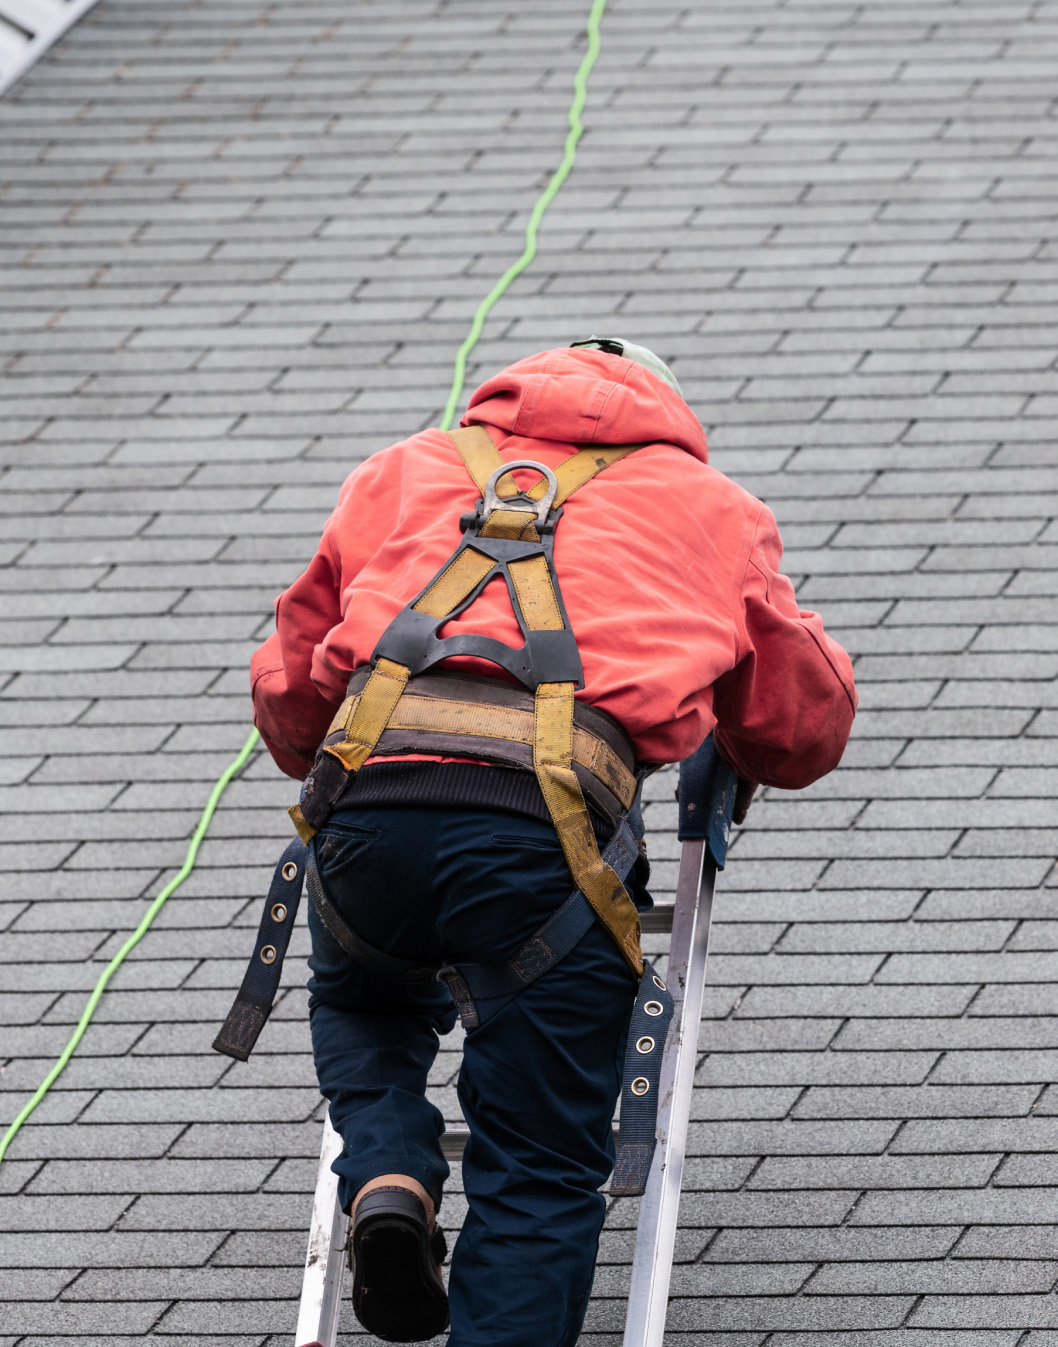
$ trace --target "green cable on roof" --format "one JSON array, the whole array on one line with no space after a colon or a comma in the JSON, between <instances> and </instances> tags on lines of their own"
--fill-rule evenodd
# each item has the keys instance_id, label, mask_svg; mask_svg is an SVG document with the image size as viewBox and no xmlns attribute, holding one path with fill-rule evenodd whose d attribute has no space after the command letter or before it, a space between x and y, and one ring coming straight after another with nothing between
<instances>
[{"instance_id":1,"label":"green cable on roof","mask_svg":"<svg viewBox=\"0 0 1058 1347\"><path fill-rule=\"evenodd\" d=\"M469 333L456 354L452 385L439 428L446 430L451 427L465 380L467 357L481 337L485 318L516 278L526 270L536 256L538 230L545 212L568 177L574 165L577 146L584 129L580 119L586 100L586 81L600 51L599 26L607 0L594 0L587 24L588 48L574 78L574 98L568 114L569 128L565 143L564 157L533 209L526 228L524 249L520 257L512 264L482 301L475 313Z\"/></svg>"},{"instance_id":2,"label":"green cable on roof","mask_svg":"<svg viewBox=\"0 0 1058 1347\"><path fill-rule=\"evenodd\" d=\"M447 430L452 424L465 381L467 357L481 337L485 318L519 274L525 271L536 256L538 231L544 214L574 167L577 145L584 131L580 117L586 102L586 81L600 51L599 26L607 0L594 0L587 24L588 49L574 77L574 97L568 115L569 127L562 161L534 206L526 228L524 251L483 299L475 314L469 333L456 354L452 385L439 428ZM0 1140L0 1163L24 1122L40 1104L73 1055L89 1025L110 980L148 930L166 901L193 871L200 847L223 793L234 776L243 768L259 741L259 732L254 728L239 753L216 782L191 839L183 865L151 903L135 930L125 941L98 978L72 1036L38 1088L16 1116Z\"/></svg>"},{"instance_id":3,"label":"green cable on roof","mask_svg":"<svg viewBox=\"0 0 1058 1347\"><path fill-rule=\"evenodd\" d=\"M61 1054L31 1098L16 1116L0 1141L0 1163L10 1143L24 1122L40 1103L69 1061L85 1033L109 981L134 947L138 944L169 897L186 879L194 867L198 852L221 797L229 782L244 765L258 742L259 732L254 728L235 760L228 766L215 784L193 835L182 867L153 900L136 928L108 964L97 981L73 1034Z\"/></svg>"}]
</instances>

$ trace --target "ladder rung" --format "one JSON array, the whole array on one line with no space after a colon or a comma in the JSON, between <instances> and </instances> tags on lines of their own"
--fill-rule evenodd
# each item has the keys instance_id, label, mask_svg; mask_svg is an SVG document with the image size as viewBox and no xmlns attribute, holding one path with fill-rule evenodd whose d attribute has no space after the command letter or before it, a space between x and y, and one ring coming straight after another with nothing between
<instances>
[{"instance_id":1,"label":"ladder rung","mask_svg":"<svg viewBox=\"0 0 1058 1347\"><path fill-rule=\"evenodd\" d=\"M674 906L673 902L655 902L654 908L641 916L641 925L643 932L652 934L663 933L671 933L673 921Z\"/></svg>"},{"instance_id":2,"label":"ladder rung","mask_svg":"<svg viewBox=\"0 0 1058 1347\"><path fill-rule=\"evenodd\" d=\"M444 1134L441 1139L442 1150L447 1160L461 1160L464 1148L469 1136L469 1130L465 1124L453 1124L447 1126Z\"/></svg>"},{"instance_id":3,"label":"ladder rung","mask_svg":"<svg viewBox=\"0 0 1058 1347\"><path fill-rule=\"evenodd\" d=\"M446 1159L458 1161L462 1159L463 1151L469 1136L469 1130L464 1123L448 1125L445 1133L441 1139L442 1150ZM616 1142L619 1131L619 1123L613 1122L613 1134Z\"/></svg>"}]
</instances>

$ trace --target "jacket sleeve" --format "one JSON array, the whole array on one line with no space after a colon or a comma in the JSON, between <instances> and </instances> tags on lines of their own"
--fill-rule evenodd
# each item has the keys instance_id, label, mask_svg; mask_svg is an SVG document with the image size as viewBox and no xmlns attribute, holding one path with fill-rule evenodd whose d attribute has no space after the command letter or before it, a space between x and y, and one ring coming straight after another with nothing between
<instances>
[{"instance_id":1,"label":"jacket sleeve","mask_svg":"<svg viewBox=\"0 0 1058 1347\"><path fill-rule=\"evenodd\" d=\"M276 602L276 630L255 653L251 662L251 684L255 723L276 764L288 775L302 780L311 768L317 747L324 737L338 704L324 699L310 676L314 649L341 620L341 576L325 530L320 547L307 569Z\"/></svg>"},{"instance_id":2,"label":"jacket sleeve","mask_svg":"<svg viewBox=\"0 0 1058 1347\"><path fill-rule=\"evenodd\" d=\"M805 787L838 765L848 740L857 704L851 662L845 651L825 633L819 614L799 611L791 581L779 572L782 546L772 512L761 507L741 591L740 617L743 627L743 652L737 666L714 684L715 739L720 752L742 778L790 790Z\"/></svg>"}]
</instances>

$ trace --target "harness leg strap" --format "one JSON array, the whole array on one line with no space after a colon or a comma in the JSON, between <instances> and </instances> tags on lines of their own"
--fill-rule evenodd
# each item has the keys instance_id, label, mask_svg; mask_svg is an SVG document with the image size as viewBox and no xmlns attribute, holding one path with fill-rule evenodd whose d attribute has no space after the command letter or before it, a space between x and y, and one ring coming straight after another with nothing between
<instances>
[{"instance_id":1,"label":"harness leg strap","mask_svg":"<svg viewBox=\"0 0 1058 1347\"><path fill-rule=\"evenodd\" d=\"M665 1044L673 1017L674 1002L664 983L650 964L646 963L631 1018L622 1078L619 1139L617 1145L617 1158L610 1192L616 1195L638 1195L644 1192L656 1145L660 1074Z\"/></svg>"},{"instance_id":2,"label":"harness leg strap","mask_svg":"<svg viewBox=\"0 0 1058 1347\"><path fill-rule=\"evenodd\" d=\"M597 920L597 914L585 895L579 889L502 965L494 966L478 963L463 963L442 967L437 975L448 984L465 1029L471 1030L487 1022L522 990L552 968L571 951ZM622 820L602 853L602 858L622 881L631 872L639 853L639 840L626 820Z\"/></svg>"},{"instance_id":3,"label":"harness leg strap","mask_svg":"<svg viewBox=\"0 0 1058 1347\"><path fill-rule=\"evenodd\" d=\"M253 953L234 1003L212 1046L214 1050L241 1061L247 1061L272 1009L281 978L283 962L300 902L306 869L307 851L303 842L297 839L288 845L276 866L266 901Z\"/></svg>"},{"instance_id":4,"label":"harness leg strap","mask_svg":"<svg viewBox=\"0 0 1058 1347\"><path fill-rule=\"evenodd\" d=\"M348 923L327 893L317 867L314 842L309 845L307 872L307 885L310 899L314 909L328 931L348 956L379 981L404 985L434 981L438 972L438 965L423 964L389 955L369 944Z\"/></svg>"}]
</instances>

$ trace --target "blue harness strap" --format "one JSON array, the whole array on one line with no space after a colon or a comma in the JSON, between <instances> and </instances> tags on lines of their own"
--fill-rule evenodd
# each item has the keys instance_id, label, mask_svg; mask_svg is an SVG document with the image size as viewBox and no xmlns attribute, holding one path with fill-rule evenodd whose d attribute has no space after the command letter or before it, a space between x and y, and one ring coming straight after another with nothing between
<instances>
[{"instance_id":1,"label":"blue harness strap","mask_svg":"<svg viewBox=\"0 0 1058 1347\"><path fill-rule=\"evenodd\" d=\"M591 905L578 889L516 952L504 965L494 966L478 963L464 963L442 966L436 975L447 983L465 1029L469 1031L487 1022L522 990L554 966L572 950L597 919ZM623 882L631 870L639 853L639 841L625 817L620 823L602 853L602 858Z\"/></svg>"},{"instance_id":2,"label":"blue harness strap","mask_svg":"<svg viewBox=\"0 0 1058 1347\"><path fill-rule=\"evenodd\" d=\"M674 1014L674 1002L663 981L646 964L630 1025L622 1083L619 1144L611 1191L614 1195L636 1195L644 1193L656 1146L656 1119L663 1052ZM719 870L725 865L738 777L721 757L711 734L693 755L679 764L679 841L705 841L709 860ZM684 1025L683 1033L698 1035L697 1023Z\"/></svg>"},{"instance_id":3,"label":"blue harness strap","mask_svg":"<svg viewBox=\"0 0 1058 1347\"><path fill-rule=\"evenodd\" d=\"M598 919L586 898L578 889L502 966L466 962L454 965L424 964L398 958L373 947L353 930L328 895L316 868L314 845L295 841L288 846L275 871L252 958L235 1002L213 1046L216 1050L246 1061L272 1008L304 880L319 918L349 956L379 981L406 984L442 979L447 985L467 1031L483 1026L522 991L566 957ZM662 1058L674 1011L673 998L651 965L646 963L631 1017L621 1088L620 1133L611 1192L631 1196L644 1191L657 1143L656 1126ZM705 838L714 864L724 865L735 779L709 739L688 763L681 765L680 836ZM639 796L602 851L603 858L623 882L636 862L643 829Z\"/></svg>"},{"instance_id":4,"label":"blue harness strap","mask_svg":"<svg viewBox=\"0 0 1058 1347\"><path fill-rule=\"evenodd\" d=\"M620 1127L616 1163L610 1191L615 1195L637 1195L644 1192L657 1141L656 1126L662 1057L674 1010L674 1002L663 981L649 963L645 963L630 1023L623 1070L620 1109Z\"/></svg>"},{"instance_id":5,"label":"blue harness strap","mask_svg":"<svg viewBox=\"0 0 1058 1347\"><path fill-rule=\"evenodd\" d=\"M578 889L502 966L473 963L440 966L399 959L372 946L353 930L328 895L315 863L315 839L306 847L300 840L290 843L275 869L253 955L234 1004L212 1047L239 1060L247 1060L271 1011L304 880L314 907L324 925L349 957L380 981L404 985L441 979L448 985L465 1030L471 1031L486 1023L521 992L568 955L598 919L586 898ZM654 1153L661 1058L672 1013L672 999L650 965L646 964L632 1015L621 1096L621 1129L612 1191L623 1193L641 1193ZM623 882L638 859L642 815L636 806L619 825L601 853Z\"/></svg>"},{"instance_id":6,"label":"blue harness strap","mask_svg":"<svg viewBox=\"0 0 1058 1347\"><path fill-rule=\"evenodd\" d=\"M405 985L436 980L440 964L423 964L390 955L369 944L351 927L328 895L319 874L315 856L315 837L308 847L307 883L310 899L323 924L348 956L379 981Z\"/></svg>"},{"instance_id":7,"label":"blue harness strap","mask_svg":"<svg viewBox=\"0 0 1058 1347\"><path fill-rule=\"evenodd\" d=\"M304 843L297 839L288 845L276 867L266 901L253 953L235 1001L212 1047L217 1051L241 1061L247 1060L271 1011L280 981L283 962L300 902L308 857Z\"/></svg>"}]
</instances>

